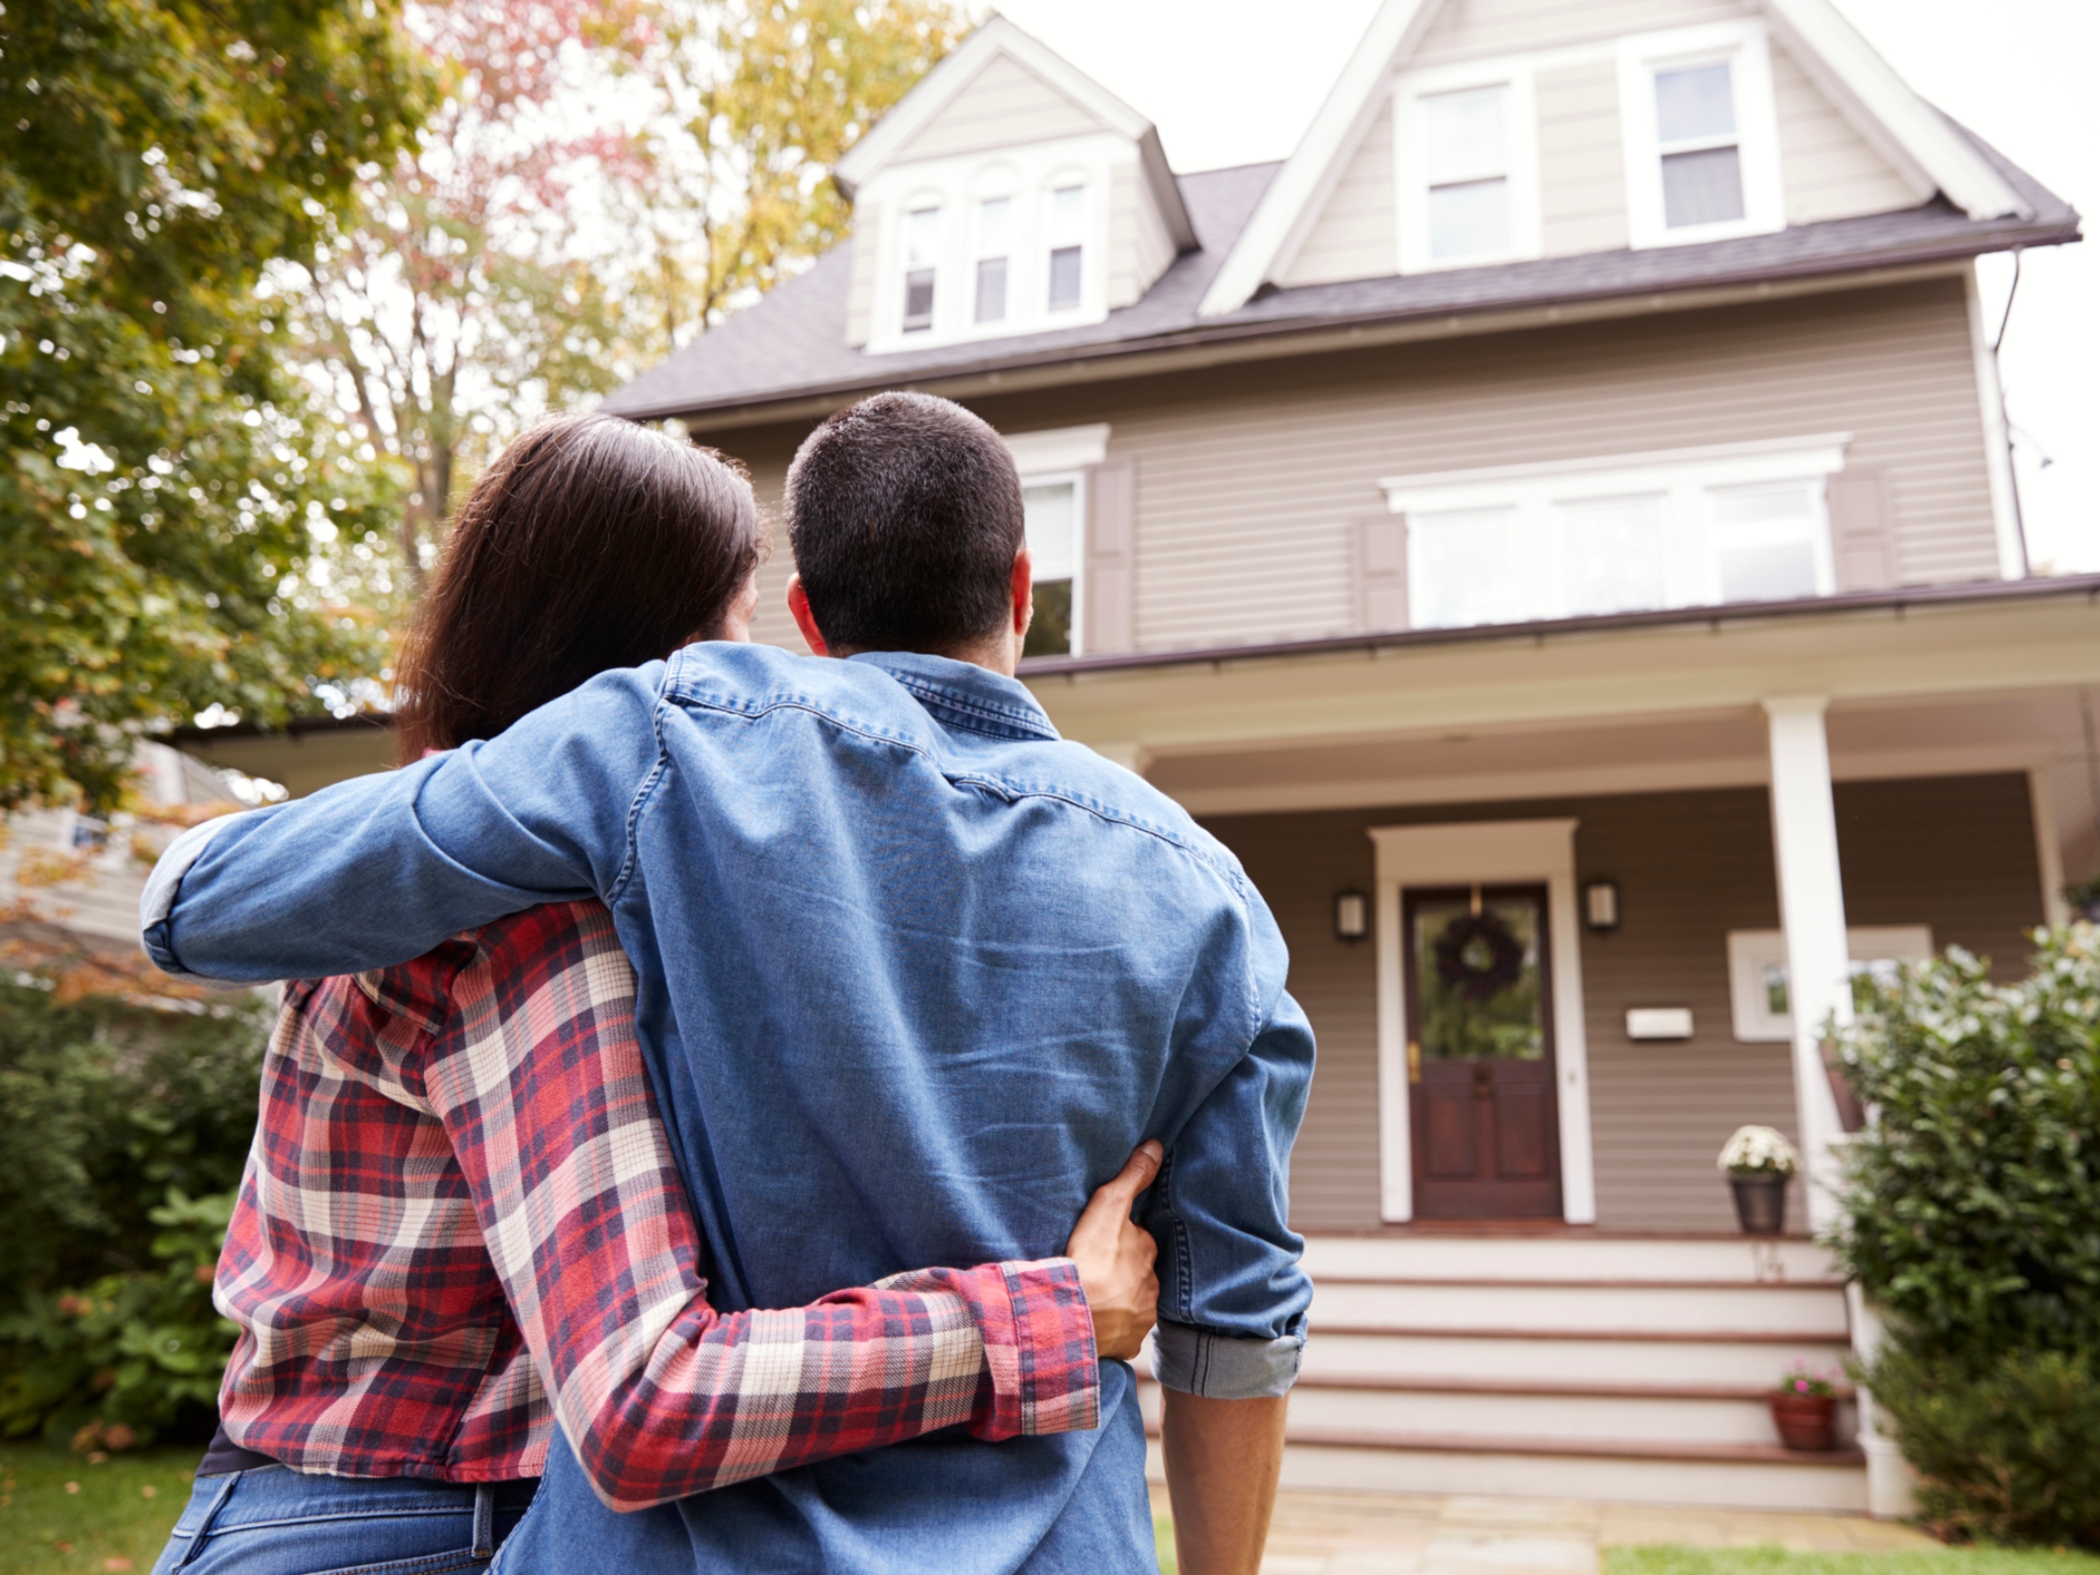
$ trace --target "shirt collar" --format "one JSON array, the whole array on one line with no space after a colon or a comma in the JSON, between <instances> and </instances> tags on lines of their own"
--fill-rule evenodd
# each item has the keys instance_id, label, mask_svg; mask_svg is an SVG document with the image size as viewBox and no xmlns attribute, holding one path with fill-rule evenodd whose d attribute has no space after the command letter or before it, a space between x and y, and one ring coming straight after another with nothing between
<instances>
[{"instance_id":1,"label":"shirt collar","mask_svg":"<svg viewBox=\"0 0 2100 1575\"><path fill-rule=\"evenodd\" d=\"M1029 690L1018 681L975 664L929 654L906 652L859 652L847 660L868 663L887 672L945 725L998 737L1055 740L1061 737Z\"/></svg>"}]
</instances>

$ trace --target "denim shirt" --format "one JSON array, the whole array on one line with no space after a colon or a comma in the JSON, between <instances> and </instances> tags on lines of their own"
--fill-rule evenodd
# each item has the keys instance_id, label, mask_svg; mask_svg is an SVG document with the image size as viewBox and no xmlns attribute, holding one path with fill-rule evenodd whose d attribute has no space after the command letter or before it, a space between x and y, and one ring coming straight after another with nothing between
<instances>
[{"instance_id":1,"label":"denim shirt","mask_svg":"<svg viewBox=\"0 0 2100 1575\"><path fill-rule=\"evenodd\" d=\"M1311 1291L1287 1217L1287 1158L1304 1110L1315 1050L1306 1017L1283 989L1287 955L1273 918L1232 855L1143 780L1058 735L1024 685L967 663L896 652L825 661L758 646L704 642L647 667L604 674L488 741L198 829L171 847L144 896L143 941L162 968L240 982L339 973L406 961L453 933L548 900L596 895L607 903L639 976L639 1031L672 1142L706 1239L718 1307L784 1307L914 1267L1056 1254L1088 1197L1145 1137L1162 1139L1168 1160L1137 1214L1160 1244L1159 1379L1171 1388L1230 1399L1283 1393L1294 1380ZM795 1470L631 1517L597 1507L570 1460L551 1463L534 1557L505 1567L1027 1571L1151 1570L1143 1432L1129 1369L1105 1363L1100 1430L987 1444L954 1433Z\"/></svg>"}]
</instances>

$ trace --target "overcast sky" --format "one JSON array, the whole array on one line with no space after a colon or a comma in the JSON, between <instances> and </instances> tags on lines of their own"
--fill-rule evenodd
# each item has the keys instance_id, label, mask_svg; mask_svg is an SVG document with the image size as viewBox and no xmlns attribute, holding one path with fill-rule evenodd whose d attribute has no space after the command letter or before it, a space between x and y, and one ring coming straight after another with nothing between
<instances>
[{"instance_id":1,"label":"overcast sky","mask_svg":"<svg viewBox=\"0 0 2100 1575\"><path fill-rule=\"evenodd\" d=\"M996 0L998 9L1155 120L1174 168L1186 171L1281 158L1290 153L1377 7L1378 0ZM2088 216L2100 206L2100 0L1837 0L1841 10L1923 95L1988 139ZM2003 351L2004 381L2020 445L2018 470L2032 558L2059 571L2100 571L2100 242L2029 254ZM1994 257L1984 263L1984 295L1995 328L2012 272L2009 260Z\"/></svg>"}]
</instances>

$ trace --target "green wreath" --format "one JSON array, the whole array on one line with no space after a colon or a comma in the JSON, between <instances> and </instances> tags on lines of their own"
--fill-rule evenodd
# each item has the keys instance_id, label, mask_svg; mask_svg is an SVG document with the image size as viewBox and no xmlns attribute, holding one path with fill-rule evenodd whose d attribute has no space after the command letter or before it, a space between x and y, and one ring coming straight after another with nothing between
<instances>
[{"instance_id":1,"label":"green wreath","mask_svg":"<svg viewBox=\"0 0 2100 1575\"><path fill-rule=\"evenodd\" d=\"M1505 921L1489 909L1452 918L1434 943L1434 962L1439 978L1465 1001L1481 1003L1520 981L1527 950Z\"/></svg>"}]
</instances>

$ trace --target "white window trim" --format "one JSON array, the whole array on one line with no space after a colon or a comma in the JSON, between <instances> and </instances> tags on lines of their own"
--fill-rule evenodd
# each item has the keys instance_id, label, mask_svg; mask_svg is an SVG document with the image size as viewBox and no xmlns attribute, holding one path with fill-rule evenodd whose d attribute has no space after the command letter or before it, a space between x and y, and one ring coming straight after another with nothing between
<instances>
[{"instance_id":1,"label":"white window trim","mask_svg":"<svg viewBox=\"0 0 2100 1575\"><path fill-rule=\"evenodd\" d=\"M1538 170L1538 137L1532 66L1527 60L1504 59L1458 64L1402 74L1394 82L1394 148L1397 185L1398 272L1408 274L1494 265L1543 257L1543 229ZM1511 247L1507 252L1441 261L1431 260L1429 248L1427 159L1421 100L1427 96L1505 84L1509 88L1507 133Z\"/></svg>"},{"instance_id":2,"label":"white window trim","mask_svg":"<svg viewBox=\"0 0 2100 1575\"><path fill-rule=\"evenodd\" d=\"M1087 470L1073 466L1054 468L1030 468L1024 465L1021 469L1022 487L1052 485L1070 482L1073 488L1073 553L1070 577L1072 588L1069 630L1069 655L1083 655L1083 629L1088 529L1089 479Z\"/></svg>"},{"instance_id":3,"label":"white window trim","mask_svg":"<svg viewBox=\"0 0 2100 1575\"><path fill-rule=\"evenodd\" d=\"M1631 247L1638 249L1699 243L1780 231L1786 226L1777 119L1767 36L1762 21L1746 19L1624 37L1618 47L1619 93ZM1742 220L1670 230L1664 223L1662 169L1653 78L1656 68L1723 61L1730 63L1744 204Z\"/></svg>"},{"instance_id":4,"label":"white window trim","mask_svg":"<svg viewBox=\"0 0 2100 1575\"><path fill-rule=\"evenodd\" d=\"M1573 841L1578 822L1572 818L1370 828L1375 847L1378 1092L1382 1219L1398 1223L1412 1219L1412 1134L1405 1026L1402 895L1404 887L1542 881L1548 886L1548 921L1564 1222L1594 1224L1596 1209L1581 946Z\"/></svg>"},{"instance_id":5,"label":"white window trim","mask_svg":"<svg viewBox=\"0 0 2100 1575\"><path fill-rule=\"evenodd\" d=\"M1764 986L1767 968L1787 966L1787 949L1783 930L1729 931L1727 941L1733 1033L1738 1043L1790 1043L1794 1036L1792 1013L1772 1013ZM1877 961L1927 961L1935 955L1933 932L1928 925L1848 927L1846 935L1849 956L1856 972Z\"/></svg>"},{"instance_id":6,"label":"white window trim","mask_svg":"<svg viewBox=\"0 0 2100 1575\"><path fill-rule=\"evenodd\" d=\"M1390 511L1401 514L1515 507L1520 531L1538 547L1525 558L1532 570L1525 607L1513 623L1565 617L1564 583L1555 558L1558 536L1554 510L1559 504L1639 494L1665 494L1668 554L1662 607L1719 605L1718 587L1711 583L1712 551L1691 549L1710 529L1707 497L1714 489L1792 480L1819 482L1842 470L1849 433L1792 439L1394 478L1381 481ZM1813 488L1812 542L1818 595L1830 595L1836 588L1825 488ZM1417 542L1411 531L1408 541L1410 622L1420 627L1424 579L1417 566Z\"/></svg>"},{"instance_id":7,"label":"white window trim","mask_svg":"<svg viewBox=\"0 0 2100 1575\"><path fill-rule=\"evenodd\" d=\"M1108 439L1112 429L1109 423L1092 424L1001 435L1025 482L1033 483L1047 472L1079 469L1105 462Z\"/></svg>"}]
</instances>

